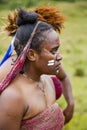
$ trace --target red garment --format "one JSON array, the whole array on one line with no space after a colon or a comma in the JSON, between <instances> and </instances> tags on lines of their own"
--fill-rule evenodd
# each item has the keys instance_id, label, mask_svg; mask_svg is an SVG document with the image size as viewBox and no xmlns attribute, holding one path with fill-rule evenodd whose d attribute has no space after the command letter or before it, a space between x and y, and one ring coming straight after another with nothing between
<instances>
[{"instance_id":1,"label":"red garment","mask_svg":"<svg viewBox=\"0 0 87 130\"><path fill-rule=\"evenodd\" d=\"M31 119L27 120L29 119L26 120L23 120L21 126L21 130L62 130L62 129L64 125L64 117L62 112L57 103L54 104L43 111L43 112L38 115L37 115Z\"/></svg>"},{"instance_id":2,"label":"red garment","mask_svg":"<svg viewBox=\"0 0 87 130\"><path fill-rule=\"evenodd\" d=\"M59 79L55 77L51 77L52 80L54 84L56 96L56 99L60 98L60 97L62 93L62 85Z\"/></svg>"}]
</instances>

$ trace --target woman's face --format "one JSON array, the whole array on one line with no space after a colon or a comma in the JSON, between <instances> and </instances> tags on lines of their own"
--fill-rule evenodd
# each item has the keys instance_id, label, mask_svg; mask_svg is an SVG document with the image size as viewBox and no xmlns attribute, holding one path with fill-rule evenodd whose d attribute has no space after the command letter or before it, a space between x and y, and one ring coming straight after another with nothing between
<instances>
[{"instance_id":1,"label":"woman's face","mask_svg":"<svg viewBox=\"0 0 87 130\"><path fill-rule=\"evenodd\" d=\"M40 54L38 54L37 69L39 73L44 74L54 74L58 73L58 72L60 65L60 61L62 58L58 52L58 49L60 45L60 43L58 35L56 32L57 31L51 30L46 32L45 31L44 35L46 38L44 42L44 44L43 42L40 46L40 52L41 50Z\"/></svg>"}]
</instances>

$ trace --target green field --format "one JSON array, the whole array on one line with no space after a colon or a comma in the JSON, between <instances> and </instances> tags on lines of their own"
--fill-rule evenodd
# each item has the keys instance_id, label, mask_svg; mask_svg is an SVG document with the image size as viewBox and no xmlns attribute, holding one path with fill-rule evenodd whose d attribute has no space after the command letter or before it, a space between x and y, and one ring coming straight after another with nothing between
<instances>
[{"instance_id":1,"label":"green field","mask_svg":"<svg viewBox=\"0 0 87 130\"><path fill-rule=\"evenodd\" d=\"M66 17L65 27L60 35L61 43L60 51L63 57L62 64L71 81L72 85L73 92L75 103L75 110L73 119L64 127L64 130L87 130L87 98L87 59L86 61L87 57L87 1L81 1L79 0L75 2L59 2L55 1L57 2L52 1L50 1L48 2L52 5L59 5L62 10L62 12ZM4 10L2 9L0 13L0 54L0 59L1 59L11 39L7 35L3 34L3 30L2 27L5 23L6 16L10 10ZM66 106L65 105L64 99L62 98L58 101L61 106L62 107Z\"/></svg>"}]
</instances>

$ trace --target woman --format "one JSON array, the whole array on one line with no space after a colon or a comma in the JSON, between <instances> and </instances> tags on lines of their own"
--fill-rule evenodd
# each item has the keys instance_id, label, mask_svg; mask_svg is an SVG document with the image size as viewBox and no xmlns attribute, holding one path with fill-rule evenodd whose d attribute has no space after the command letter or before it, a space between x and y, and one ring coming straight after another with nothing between
<instances>
[{"instance_id":1,"label":"woman","mask_svg":"<svg viewBox=\"0 0 87 130\"><path fill-rule=\"evenodd\" d=\"M68 107L62 112L55 100L61 95L61 90L60 88L60 93L56 94L55 87L55 81L58 82L56 78L57 77L61 79L63 84L66 84L70 86L70 84L65 73L62 68L60 62L62 58L60 54L57 52L60 45L59 37L56 31L54 30L60 31L62 27L63 21L63 17L57 12L55 8L46 7L39 7L41 8L37 8L34 12L27 12L23 10L19 10L18 12L13 19L13 22L11 16L7 17L9 18L9 23L6 28L6 29L9 33L9 35L15 35L14 41L14 45L16 53L17 53L17 57L16 61L10 59L16 56L14 56L10 57L2 67L0 67L1 71L3 71L3 67L5 67L5 65L9 64L8 68L11 67L11 61L13 64L13 66L11 70L7 75L0 85L0 93L1 91L0 100L0 113L0 129L5 130L46 130L44 129L51 130L62 130L64 123L64 119L66 124L72 117L73 111L73 102L72 93L67 90L72 89L69 87L64 91L64 95L68 103ZM1 81L2 80L4 76L4 72L1 77L2 77ZM66 88L66 85L64 85L63 91ZM55 77L52 75L55 75L56 77ZM6 68L5 71L6 73ZM67 95L68 92L68 97Z\"/></svg>"}]
</instances>

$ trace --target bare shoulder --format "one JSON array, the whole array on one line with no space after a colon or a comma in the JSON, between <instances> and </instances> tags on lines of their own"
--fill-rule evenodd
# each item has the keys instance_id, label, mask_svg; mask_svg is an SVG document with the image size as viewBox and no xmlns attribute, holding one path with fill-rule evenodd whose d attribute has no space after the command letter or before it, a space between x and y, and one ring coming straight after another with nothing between
<instances>
[{"instance_id":1,"label":"bare shoulder","mask_svg":"<svg viewBox=\"0 0 87 130\"><path fill-rule=\"evenodd\" d=\"M55 89L54 84L52 80L51 76L47 75L42 75L41 79L42 77L42 81L44 86L45 92L47 96L49 103L52 104L56 101Z\"/></svg>"},{"instance_id":2,"label":"bare shoulder","mask_svg":"<svg viewBox=\"0 0 87 130\"><path fill-rule=\"evenodd\" d=\"M0 98L0 129L9 130L19 130L20 128L21 121L24 113L24 103L21 93L15 89L11 88L12 87L14 86L10 86L10 87L6 89L1 93Z\"/></svg>"},{"instance_id":3,"label":"bare shoulder","mask_svg":"<svg viewBox=\"0 0 87 130\"><path fill-rule=\"evenodd\" d=\"M2 81L5 76L6 76L13 66L14 63L17 57L16 55L12 55L9 59L4 62L2 66L0 66L0 83Z\"/></svg>"},{"instance_id":4,"label":"bare shoulder","mask_svg":"<svg viewBox=\"0 0 87 130\"><path fill-rule=\"evenodd\" d=\"M15 87L11 86L7 88L1 93L0 98L0 104L3 104L1 105L0 106L0 110L2 106L4 111L4 109L7 109L8 111L12 111L12 108L15 112L17 110L14 108L19 107L17 108L21 110L23 108L24 104L24 103L21 92L20 91L16 91L18 90L13 88Z\"/></svg>"},{"instance_id":5,"label":"bare shoulder","mask_svg":"<svg viewBox=\"0 0 87 130\"><path fill-rule=\"evenodd\" d=\"M9 67L12 63L13 65L17 57L17 55L15 54L13 55L6 60L0 67L0 70L8 65Z\"/></svg>"},{"instance_id":6,"label":"bare shoulder","mask_svg":"<svg viewBox=\"0 0 87 130\"><path fill-rule=\"evenodd\" d=\"M55 76L53 75L45 75L45 74L41 76L41 78L44 83L47 87L48 88L55 90L54 89L54 85L51 77Z\"/></svg>"}]
</instances>

